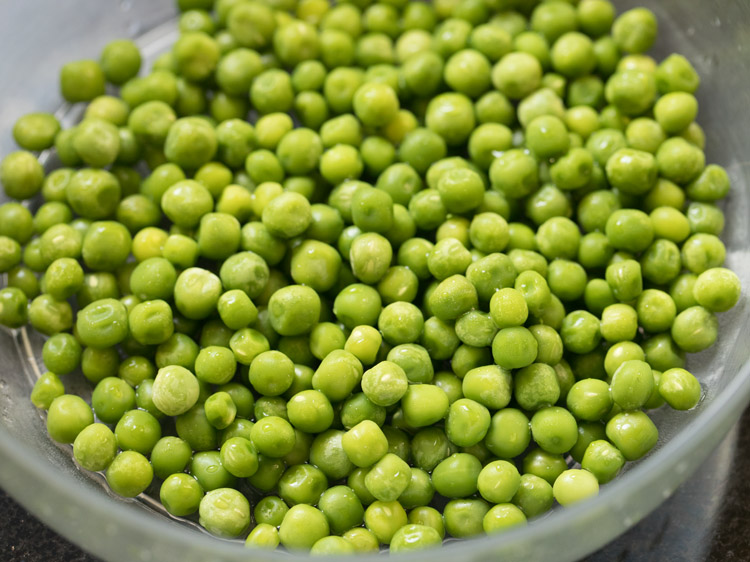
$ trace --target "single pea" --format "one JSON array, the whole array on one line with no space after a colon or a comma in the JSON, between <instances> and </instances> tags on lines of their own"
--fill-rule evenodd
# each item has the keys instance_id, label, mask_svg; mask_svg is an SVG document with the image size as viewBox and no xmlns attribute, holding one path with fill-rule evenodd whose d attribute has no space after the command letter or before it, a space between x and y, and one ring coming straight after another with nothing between
<instances>
[{"instance_id":1,"label":"single pea","mask_svg":"<svg viewBox=\"0 0 750 562\"><path fill-rule=\"evenodd\" d=\"M212 534L222 537L231 538L241 535L250 524L250 505L247 499L239 492L231 488L219 488L206 493L200 501L199 508L200 524Z\"/></svg>"},{"instance_id":2,"label":"single pea","mask_svg":"<svg viewBox=\"0 0 750 562\"><path fill-rule=\"evenodd\" d=\"M504 328L499 331L492 343L492 351L493 357L496 363L503 368L508 369L513 369L525 367L533 363L536 358L538 350L538 345L536 340L529 330L521 326Z\"/></svg>"},{"instance_id":3,"label":"single pea","mask_svg":"<svg viewBox=\"0 0 750 562\"><path fill-rule=\"evenodd\" d=\"M723 312L732 308L739 301L741 289L739 279L736 274L725 268L717 267L704 270L698 277L693 287L693 295L698 304L713 312Z\"/></svg>"},{"instance_id":4,"label":"single pea","mask_svg":"<svg viewBox=\"0 0 750 562\"><path fill-rule=\"evenodd\" d=\"M671 407L677 410L689 410L696 406L701 400L702 392L700 383L694 375L685 369L679 368L672 368L663 372L658 382L658 393Z\"/></svg>"},{"instance_id":5,"label":"single pea","mask_svg":"<svg viewBox=\"0 0 750 562\"><path fill-rule=\"evenodd\" d=\"M626 260L608 265L605 276L608 284L612 292L613 297L622 302L629 302L635 299L642 293L643 285L643 281L640 264L636 261L631 259Z\"/></svg>"},{"instance_id":6,"label":"single pea","mask_svg":"<svg viewBox=\"0 0 750 562\"><path fill-rule=\"evenodd\" d=\"M491 75L493 85L502 93L509 98L515 100L521 99L537 89L541 81L542 75L542 67L538 60L528 53L518 52L507 54L493 67Z\"/></svg>"},{"instance_id":7,"label":"single pea","mask_svg":"<svg viewBox=\"0 0 750 562\"><path fill-rule=\"evenodd\" d=\"M625 463L625 459L623 455L616 447L606 440L594 440L587 447L581 462L582 468L592 473L597 479L600 484L604 484L612 480L619 472Z\"/></svg>"},{"instance_id":8,"label":"single pea","mask_svg":"<svg viewBox=\"0 0 750 562\"><path fill-rule=\"evenodd\" d=\"M561 505L566 506L585 500L598 494L599 486L596 476L587 471L578 469L570 469L562 473L555 481L553 488L553 493L555 498Z\"/></svg>"},{"instance_id":9,"label":"single pea","mask_svg":"<svg viewBox=\"0 0 750 562\"><path fill-rule=\"evenodd\" d=\"M431 502L434 496L435 492L430 476L427 472L418 468L411 467L411 478L408 486L398 499L406 509L413 509L417 507L425 506Z\"/></svg>"},{"instance_id":10,"label":"single pea","mask_svg":"<svg viewBox=\"0 0 750 562\"><path fill-rule=\"evenodd\" d=\"M290 466L283 474L278 483L279 494L286 503L292 506L298 504L317 504L320 497L327 487L328 483L326 476L320 469L308 464Z\"/></svg>"},{"instance_id":11,"label":"single pea","mask_svg":"<svg viewBox=\"0 0 750 562\"><path fill-rule=\"evenodd\" d=\"M590 421L596 421L602 419L611 409L613 402L610 392L609 386L605 381L594 379L584 379L575 383L571 388L567 396L566 401L567 407L578 419Z\"/></svg>"},{"instance_id":12,"label":"single pea","mask_svg":"<svg viewBox=\"0 0 750 562\"><path fill-rule=\"evenodd\" d=\"M98 418L105 423L117 423L125 412L135 407L135 392L131 386L123 380L115 377L107 377L98 382L92 393L92 407Z\"/></svg>"},{"instance_id":13,"label":"single pea","mask_svg":"<svg viewBox=\"0 0 750 562\"><path fill-rule=\"evenodd\" d=\"M577 425L573 416L565 409L553 406L537 411L531 419L531 430L533 438L544 451L554 454L559 454L567 452L574 446L577 439Z\"/></svg>"},{"instance_id":14,"label":"single pea","mask_svg":"<svg viewBox=\"0 0 750 562\"><path fill-rule=\"evenodd\" d=\"M53 115L45 113L31 113L23 116L16 121L12 131L14 140L22 149L33 151L39 151L47 149L53 145L55 137L60 130L60 125L57 119Z\"/></svg>"},{"instance_id":15,"label":"single pea","mask_svg":"<svg viewBox=\"0 0 750 562\"><path fill-rule=\"evenodd\" d=\"M90 425L80 432L73 443L73 453L75 458L79 465L87 470L96 471L106 470L115 458L117 451L117 442L114 434L106 425L99 423L95 423Z\"/></svg>"},{"instance_id":16,"label":"single pea","mask_svg":"<svg viewBox=\"0 0 750 562\"><path fill-rule=\"evenodd\" d=\"M246 547L251 548L267 549L272 550L278 546L280 542L277 527L263 522L257 524L248 535L244 543Z\"/></svg>"},{"instance_id":17,"label":"single pea","mask_svg":"<svg viewBox=\"0 0 750 562\"><path fill-rule=\"evenodd\" d=\"M106 474L107 482L112 490L119 495L125 497L135 497L145 491L151 483L153 479L153 470L147 458L139 452L130 450L119 452L107 469Z\"/></svg>"},{"instance_id":18,"label":"single pea","mask_svg":"<svg viewBox=\"0 0 750 562\"><path fill-rule=\"evenodd\" d=\"M649 417L644 412L636 411L619 413L612 417L607 424L606 429L607 438L621 451L626 460L637 460L651 450L658 440L658 430Z\"/></svg>"},{"instance_id":19,"label":"single pea","mask_svg":"<svg viewBox=\"0 0 750 562\"><path fill-rule=\"evenodd\" d=\"M121 84L136 76L140 68L142 60L141 55L137 47L132 41L124 39L110 41L104 48L101 53L100 63L102 71L107 80L114 84Z\"/></svg>"},{"instance_id":20,"label":"single pea","mask_svg":"<svg viewBox=\"0 0 750 562\"><path fill-rule=\"evenodd\" d=\"M655 15L649 10L645 8L635 8L621 14L614 22L612 29L613 36L619 47L625 52L638 53L642 53L648 51L655 41L657 32L657 23Z\"/></svg>"},{"instance_id":21,"label":"single pea","mask_svg":"<svg viewBox=\"0 0 750 562\"><path fill-rule=\"evenodd\" d=\"M65 389L63 384L59 377L54 372L45 372L36 381L30 395L30 399L33 405L38 408L48 410L53 402L56 398L65 394Z\"/></svg>"},{"instance_id":22,"label":"single pea","mask_svg":"<svg viewBox=\"0 0 750 562\"><path fill-rule=\"evenodd\" d=\"M651 368L645 361L631 360L622 363L613 374L611 384L611 393L613 402L625 410L634 410L643 406L649 400L654 388L654 380Z\"/></svg>"},{"instance_id":23,"label":"single pea","mask_svg":"<svg viewBox=\"0 0 750 562\"><path fill-rule=\"evenodd\" d=\"M626 361L634 360L643 361L645 358L643 349L637 343L630 341L622 341L613 345L608 349L604 358L604 367L607 377L611 378L619 367Z\"/></svg>"},{"instance_id":24,"label":"single pea","mask_svg":"<svg viewBox=\"0 0 750 562\"><path fill-rule=\"evenodd\" d=\"M587 280L585 269L579 264L570 260L558 259L554 259L549 265L547 273L547 282L552 293L565 302L577 300L584 294Z\"/></svg>"},{"instance_id":25,"label":"single pea","mask_svg":"<svg viewBox=\"0 0 750 562\"><path fill-rule=\"evenodd\" d=\"M488 409L476 401L466 398L462 398L452 403L449 408L446 423L446 433L451 441L459 446L472 446L481 441L488 432L490 424L490 415Z\"/></svg>"},{"instance_id":26,"label":"single pea","mask_svg":"<svg viewBox=\"0 0 750 562\"><path fill-rule=\"evenodd\" d=\"M444 538L445 534L445 528L441 513L429 506L421 506L410 510L408 518L409 522L413 524L422 525L433 528L437 532L440 537Z\"/></svg>"},{"instance_id":27,"label":"single pea","mask_svg":"<svg viewBox=\"0 0 750 562\"><path fill-rule=\"evenodd\" d=\"M407 391L401 401L405 420L410 427L423 427L428 426L444 418L449 410L449 400L447 394L439 387L427 384L414 384L409 386Z\"/></svg>"},{"instance_id":28,"label":"single pea","mask_svg":"<svg viewBox=\"0 0 750 562\"><path fill-rule=\"evenodd\" d=\"M121 450L133 450L145 455L149 455L155 445L161 437L162 431L158 420L152 415L145 411L137 409L133 409L124 413L117 423L115 429L118 445Z\"/></svg>"},{"instance_id":29,"label":"single pea","mask_svg":"<svg viewBox=\"0 0 750 562\"><path fill-rule=\"evenodd\" d=\"M485 347L491 345L492 341L497 333L497 327L493 321L490 314L484 313L477 311L470 311L466 313L455 324L456 334L462 343L476 347Z\"/></svg>"},{"instance_id":30,"label":"single pea","mask_svg":"<svg viewBox=\"0 0 750 562\"><path fill-rule=\"evenodd\" d=\"M708 203L692 202L687 209L686 214L690 227L691 233L701 233L712 234L718 236L722 233L725 223L723 212L719 208L712 204Z\"/></svg>"},{"instance_id":31,"label":"single pea","mask_svg":"<svg viewBox=\"0 0 750 562\"><path fill-rule=\"evenodd\" d=\"M442 174L437 184L437 189L440 195L442 201L448 211L452 213L465 213L477 207L482 203L485 187L481 176L472 170L458 168L446 172Z\"/></svg>"},{"instance_id":32,"label":"single pea","mask_svg":"<svg viewBox=\"0 0 750 562\"><path fill-rule=\"evenodd\" d=\"M489 170L489 176L492 188L499 191L511 199L519 199L533 193L537 189L539 184L537 163L531 155L519 149L512 149L505 152L493 161Z\"/></svg>"},{"instance_id":33,"label":"single pea","mask_svg":"<svg viewBox=\"0 0 750 562\"><path fill-rule=\"evenodd\" d=\"M293 449L295 441L295 435L292 426L285 420L277 416L268 416L258 421L253 427L251 431L252 442L260 454L275 458L283 457Z\"/></svg>"},{"instance_id":34,"label":"single pea","mask_svg":"<svg viewBox=\"0 0 750 562\"><path fill-rule=\"evenodd\" d=\"M89 101L100 95L105 94L105 75L100 65L96 61L90 60L81 60L68 63L63 66L60 73L60 89L63 96L66 100L72 103L83 101Z\"/></svg>"},{"instance_id":35,"label":"single pea","mask_svg":"<svg viewBox=\"0 0 750 562\"><path fill-rule=\"evenodd\" d=\"M166 509L170 514L178 517L190 515L198 511L204 492L200 484L191 475L180 473L175 473L165 478L160 489L160 500Z\"/></svg>"},{"instance_id":36,"label":"single pea","mask_svg":"<svg viewBox=\"0 0 750 562\"><path fill-rule=\"evenodd\" d=\"M638 315L633 307L625 304L616 304L606 307L602 313L600 325L602 336L606 341L613 342L631 340L635 337L638 327Z\"/></svg>"},{"instance_id":37,"label":"single pea","mask_svg":"<svg viewBox=\"0 0 750 562\"><path fill-rule=\"evenodd\" d=\"M656 154L656 158L661 176L679 185L686 185L699 178L705 167L705 156L702 150L681 137L673 137L664 142L659 148Z\"/></svg>"},{"instance_id":38,"label":"single pea","mask_svg":"<svg viewBox=\"0 0 750 562\"><path fill-rule=\"evenodd\" d=\"M105 120L89 117L81 122L76 128L76 132L73 138L73 147L85 164L97 168L106 167L114 162L120 150L120 136L116 126Z\"/></svg>"},{"instance_id":39,"label":"single pea","mask_svg":"<svg viewBox=\"0 0 750 562\"><path fill-rule=\"evenodd\" d=\"M494 504L506 503L511 501L520 486L520 475L514 465L507 461L501 460L490 462L485 466L479 474L477 484L479 492L484 499Z\"/></svg>"},{"instance_id":40,"label":"single pea","mask_svg":"<svg viewBox=\"0 0 750 562\"><path fill-rule=\"evenodd\" d=\"M268 303L268 307L271 324L278 334L287 336L303 334L311 330L318 321L320 314L320 299L316 292L308 287L297 285L291 285L275 292Z\"/></svg>"},{"instance_id":41,"label":"single pea","mask_svg":"<svg viewBox=\"0 0 750 562\"><path fill-rule=\"evenodd\" d=\"M0 291L0 324L10 328L19 328L25 325L29 319L28 304L28 299L21 289L13 287L6 287ZM46 323L46 320L38 319L37 324L41 321ZM58 374L66 374L63 371ZM41 311L36 314L43 313Z\"/></svg>"},{"instance_id":42,"label":"single pea","mask_svg":"<svg viewBox=\"0 0 750 562\"><path fill-rule=\"evenodd\" d=\"M48 294L42 294L32 300L28 308L28 320L35 329L46 335L51 336L73 328L73 316L72 309L67 301L57 301ZM17 327L25 323L25 306L24 301L25 297L20 290L4 290L3 295L7 308L3 311L9 324L13 324Z\"/></svg>"},{"instance_id":43,"label":"single pea","mask_svg":"<svg viewBox=\"0 0 750 562\"><path fill-rule=\"evenodd\" d=\"M185 117L173 122L165 139L164 152L167 159L185 169L193 170L210 161L217 151L218 144L214 127L204 119L192 117Z\"/></svg>"},{"instance_id":44,"label":"single pea","mask_svg":"<svg viewBox=\"0 0 750 562\"><path fill-rule=\"evenodd\" d=\"M690 353L696 353L708 348L715 343L718 335L718 322L714 313L700 305L687 308L677 315L671 328L671 336L679 348Z\"/></svg>"},{"instance_id":45,"label":"single pea","mask_svg":"<svg viewBox=\"0 0 750 562\"><path fill-rule=\"evenodd\" d=\"M485 515L483 519L483 528L486 533L490 534L498 532L502 532L509 528L521 525L525 525L527 519L522 510L518 507L511 503L500 503L492 507Z\"/></svg>"},{"instance_id":46,"label":"single pea","mask_svg":"<svg viewBox=\"0 0 750 562\"><path fill-rule=\"evenodd\" d=\"M417 524L411 524L401 527L393 536L390 545L390 551L394 553L407 552L433 547L442 544L442 538L436 529L428 526Z\"/></svg>"},{"instance_id":47,"label":"single pea","mask_svg":"<svg viewBox=\"0 0 750 562\"><path fill-rule=\"evenodd\" d=\"M580 233L576 224L566 217L552 217L543 223L539 228L537 232L536 239L540 251L546 258L551 259L556 258L573 259L576 257L580 240Z\"/></svg>"},{"instance_id":48,"label":"single pea","mask_svg":"<svg viewBox=\"0 0 750 562\"><path fill-rule=\"evenodd\" d=\"M304 390L294 395L287 404L287 409L290 423L300 430L312 433L319 433L329 428L333 420L334 413L329 400L323 393L315 390Z\"/></svg>"},{"instance_id":49,"label":"single pea","mask_svg":"<svg viewBox=\"0 0 750 562\"><path fill-rule=\"evenodd\" d=\"M397 456L391 453L387 453L370 468L365 478L365 485L370 493L378 500L386 502L395 501L408 487L411 477L411 470L407 463Z\"/></svg>"},{"instance_id":50,"label":"single pea","mask_svg":"<svg viewBox=\"0 0 750 562\"><path fill-rule=\"evenodd\" d=\"M477 480L482 468L478 459L472 455L465 453L455 453L442 461L434 468L432 475L433 484L437 492L446 497L454 498L469 497L477 491Z\"/></svg>"},{"instance_id":51,"label":"single pea","mask_svg":"<svg viewBox=\"0 0 750 562\"><path fill-rule=\"evenodd\" d=\"M187 466L192 454L192 450L185 440L172 436L165 436L155 443L150 455L150 459L156 476L165 480L169 475L182 472Z\"/></svg>"},{"instance_id":52,"label":"single pea","mask_svg":"<svg viewBox=\"0 0 750 562\"><path fill-rule=\"evenodd\" d=\"M491 508L483 499L466 498L468 499L455 499L451 501L445 506L444 511L445 528L447 533L454 537L461 538L465 538L475 536L480 534L484 531L483 522L484 518Z\"/></svg>"},{"instance_id":53,"label":"single pea","mask_svg":"<svg viewBox=\"0 0 750 562\"><path fill-rule=\"evenodd\" d=\"M394 363L389 361L382 361L367 371L362 376L362 387L363 391L368 398L376 404L384 406L388 406L394 404L400 400L406 391L408 386L408 380L404 371L401 367Z\"/></svg>"},{"instance_id":54,"label":"single pea","mask_svg":"<svg viewBox=\"0 0 750 562\"><path fill-rule=\"evenodd\" d=\"M667 293L656 289L646 289L638 298L636 309L639 323L647 332L656 333L668 330L671 326L677 313L675 303L671 296Z\"/></svg>"},{"instance_id":55,"label":"single pea","mask_svg":"<svg viewBox=\"0 0 750 562\"><path fill-rule=\"evenodd\" d=\"M41 190L44 178L44 171L37 159L32 153L25 151L10 152L0 163L0 181L7 196L15 199L29 199Z\"/></svg>"},{"instance_id":56,"label":"single pea","mask_svg":"<svg viewBox=\"0 0 750 562\"><path fill-rule=\"evenodd\" d=\"M204 406L206 417L210 424L218 429L224 429L230 425L234 420L236 415L237 409L230 395L225 392L217 392L208 397L205 402Z\"/></svg>"},{"instance_id":57,"label":"single pea","mask_svg":"<svg viewBox=\"0 0 750 562\"><path fill-rule=\"evenodd\" d=\"M561 396L561 390L557 375L554 368L542 363L534 363L521 369L516 373L513 390L516 401L523 409L530 411L535 411L541 408L555 404Z\"/></svg>"},{"instance_id":58,"label":"single pea","mask_svg":"<svg viewBox=\"0 0 750 562\"><path fill-rule=\"evenodd\" d=\"M179 415L185 413L197 402L199 393L199 383L193 374L185 368L177 365L171 365L160 369L157 374L153 389L153 402L159 410L168 415Z\"/></svg>"},{"instance_id":59,"label":"single pea","mask_svg":"<svg viewBox=\"0 0 750 562\"><path fill-rule=\"evenodd\" d=\"M342 440L345 433L339 430L330 429L315 437L311 444L310 449L309 459L311 463L322 470L330 480L339 480L350 474L355 467L349 460L342 446Z\"/></svg>"},{"instance_id":60,"label":"single pea","mask_svg":"<svg viewBox=\"0 0 750 562\"><path fill-rule=\"evenodd\" d=\"M374 533L380 543L390 544L391 541L397 530L406 525L408 521L407 516L405 511L398 502L389 502L377 501L369 505L365 512L364 519L367 529Z\"/></svg>"}]
</instances>

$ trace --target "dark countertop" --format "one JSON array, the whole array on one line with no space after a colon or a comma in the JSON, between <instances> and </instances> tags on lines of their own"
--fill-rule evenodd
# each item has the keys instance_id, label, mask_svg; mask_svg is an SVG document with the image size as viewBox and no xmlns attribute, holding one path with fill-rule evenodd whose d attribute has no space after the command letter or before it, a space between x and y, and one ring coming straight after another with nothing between
<instances>
[{"instance_id":1,"label":"dark countertop","mask_svg":"<svg viewBox=\"0 0 750 562\"><path fill-rule=\"evenodd\" d=\"M598 552L585 559L585 562L738 562L750 560L750 408L739 423L710 457L701 470L679 488L662 506L623 535ZM7 562L100 562L97 558L80 550L40 522L0 490L0 560Z\"/></svg>"}]
</instances>

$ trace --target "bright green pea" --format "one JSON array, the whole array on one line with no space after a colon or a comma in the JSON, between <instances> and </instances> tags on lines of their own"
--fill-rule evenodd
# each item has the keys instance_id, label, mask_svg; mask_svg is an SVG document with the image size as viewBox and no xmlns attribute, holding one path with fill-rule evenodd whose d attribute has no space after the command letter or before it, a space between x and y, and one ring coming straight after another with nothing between
<instances>
[{"instance_id":1,"label":"bright green pea","mask_svg":"<svg viewBox=\"0 0 750 562\"><path fill-rule=\"evenodd\" d=\"M739 301L741 288L739 279L736 274L725 268L717 267L706 270L699 275L693 287L693 295L698 304L713 312L723 312L732 308Z\"/></svg>"},{"instance_id":2,"label":"bright green pea","mask_svg":"<svg viewBox=\"0 0 750 562\"><path fill-rule=\"evenodd\" d=\"M135 497L147 489L153 479L153 470L147 458L137 451L121 451L114 459L107 469L106 474L107 483L114 492L124 497Z\"/></svg>"},{"instance_id":3,"label":"bright green pea","mask_svg":"<svg viewBox=\"0 0 750 562\"><path fill-rule=\"evenodd\" d=\"M501 367L507 369L513 369L525 367L533 363L536 358L538 350L538 345L536 340L529 330L521 326L504 328L499 331L492 343L492 352L495 362Z\"/></svg>"},{"instance_id":4,"label":"bright green pea","mask_svg":"<svg viewBox=\"0 0 750 562\"><path fill-rule=\"evenodd\" d=\"M596 476L587 471L578 469L570 469L562 473L555 481L553 488L553 493L555 498L561 505L566 506L585 500L598 494L599 488L599 483Z\"/></svg>"},{"instance_id":5,"label":"bright green pea","mask_svg":"<svg viewBox=\"0 0 750 562\"><path fill-rule=\"evenodd\" d=\"M637 460L651 450L658 440L658 429L644 412L636 411L619 413L612 417L607 424L606 429L607 438L621 451L626 460Z\"/></svg>"},{"instance_id":6,"label":"bright green pea","mask_svg":"<svg viewBox=\"0 0 750 562\"><path fill-rule=\"evenodd\" d=\"M488 432L490 424L490 415L488 409L478 402L467 398L463 398L453 402L450 406L446 423L446 432L450 440L458 446L471 446L481 441Z\"/></svg>"},{"instance_id":7,"label":"bright green pea","mask_svg":"<svg viewBox=\"0 0 750 562\"><path fill-rule=\"evenodd\" d=\"M537 411L531 419L531 429L532 435L537 444L545 451L554 454L560 454L569 451L575 444L577 440L577 425L572 414L562 408L553 406Z\"/></svg>"}]
</instances>

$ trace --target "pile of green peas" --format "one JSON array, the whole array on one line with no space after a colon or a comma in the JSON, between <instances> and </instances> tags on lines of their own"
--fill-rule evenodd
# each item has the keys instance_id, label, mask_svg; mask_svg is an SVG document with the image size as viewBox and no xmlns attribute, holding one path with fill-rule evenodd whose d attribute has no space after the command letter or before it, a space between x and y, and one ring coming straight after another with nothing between
<instances>
[{"instance_id":1,"label":"pile of green peas","mask_svg":"<svg viewBox=\"0 0 750 562\"><path fill-rule=\"evenodd\" d=\"M717 205L731 190L725 169L705 162L703 131L696 122L699 78L689 61L676 53L659 62L647 55L657 36L657 20L647 8L617 14L610 1L437 0L433 3L359 0L178 0L180 39L143 74L139 49L129 39L109 42L98 59L68 63L59 74L63 99L87 104L82 122L65 130L50 113L21 116L12 131L20 150L1 160L0 179L10 202L0 206L0 271L7 275L0 297L0 323L14 329L29 325L48 337L41 353L45 369L30 398L43 411L51 439L72 444L75 461L87 471L104 471L111 489L122 496L157 495L171 516L192 517L217 537L245 537L248 547L305 550L321 555L390 549L399 552L439 545L445 538L502 532L550 510L585 500L656 445L659 432L645 411L664 406L690 411L701 400L701 384L685 367L685 355L708 349L718 338L718 316L740 300L740 279L724 266L723 213ZM90 402L65 391L65 379L81 375L94 386ZM35 153L50 150L60 166L45 171Z\"/></svg>"}]
</instances>

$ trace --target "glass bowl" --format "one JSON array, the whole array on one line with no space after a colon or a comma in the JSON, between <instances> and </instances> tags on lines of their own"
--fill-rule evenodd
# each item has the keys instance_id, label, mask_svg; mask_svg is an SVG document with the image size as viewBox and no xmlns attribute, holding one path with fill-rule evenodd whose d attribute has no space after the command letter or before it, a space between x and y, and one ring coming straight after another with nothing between
<instances>
[{"instance_id":1,"label":"glass bowl","mask_svg":"<svg viewBox=\"0 0 750 562\"><path fill-rule=\"evenodd\" d=\"M161 514L157 506L146 501L117 499L102 486L102 479L79 470L71 458L70 447L58 447L48 438L42 418L27 399L40 365L41 336L26 331L0 332L0 485L45 523L91 553L111 562L155 561L206 562L270 561L288 559L289 553L246 550L239 541L221 541ZM750 397L750 346L746 343L750 327L750 313L745 293L736 308L720 316L721 331L717 346L689 359L689 368L700 378L706 396L695 410L687 413L662 408L653 414L661 435L657 449L602 489L599 497L564 510L558 509L523 528L496 536L453 542L428 554L434 562L498 559L516 561L552 558L561 562L577 559L605 545L653 510L699 467L739 417ZM134 36L150 57L167 47L174 30L174 0L38 0L34 2L3 2L0 6L0 77L0 155L14 150L10 132L16 118L29 111L54 111L62 105L57 82L60 65L72 59L95 58L108 39ZM727 265L738 273L746 290L750 287L750 262L747 243L750 238L750 159L745 155L750 142L750 74L745 70L750 45L750 3L734 1L654 0L645 3L658 14L661 32L655 51L657 58L674 51L687 55L702 76L699 120L707 132L707 160L726 166L734 185L725 207L728 227L723 236L728 248ZM620 11L636 4L630 0L614 0ZM58 113L72 119L76 109L61 107ZM404 561L424 559L425 553L403 556Z\"/></svg>"}]
</instances>

